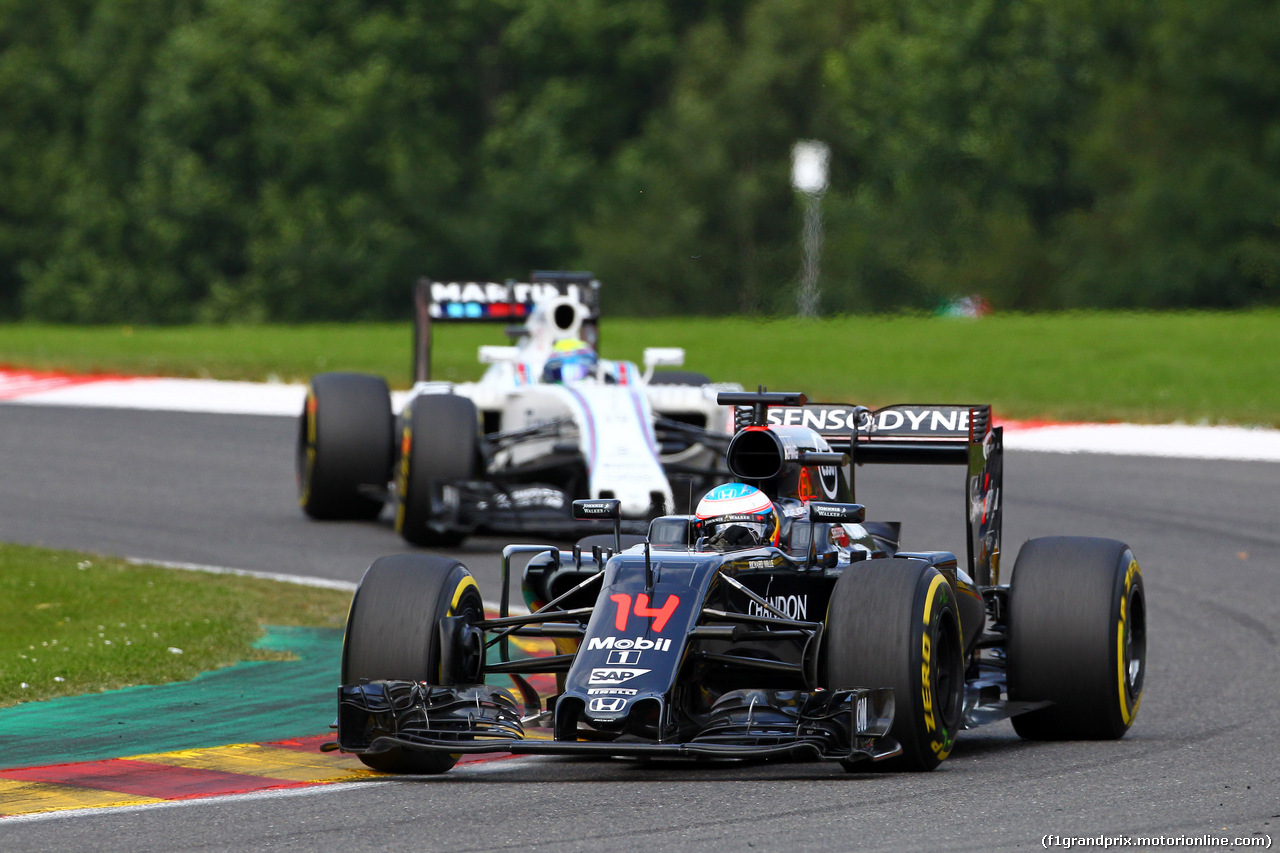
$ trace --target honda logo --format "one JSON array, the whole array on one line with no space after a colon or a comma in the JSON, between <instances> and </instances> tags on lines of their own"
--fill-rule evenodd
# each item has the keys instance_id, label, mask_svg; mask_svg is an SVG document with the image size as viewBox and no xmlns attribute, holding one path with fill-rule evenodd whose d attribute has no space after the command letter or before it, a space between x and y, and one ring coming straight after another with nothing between
<instances>
[{"instance_id":1,"label":"honda logo","mask_svg":"<svg viewBox=\"0 0 1280 853\"><path fill-rule=\"evenodd\" d=\"M594 712L604 712L615 713L623 710L628 700L624 698L611 698L594 698L589 701L589 711Z\"/></svg>"}]
</instances>

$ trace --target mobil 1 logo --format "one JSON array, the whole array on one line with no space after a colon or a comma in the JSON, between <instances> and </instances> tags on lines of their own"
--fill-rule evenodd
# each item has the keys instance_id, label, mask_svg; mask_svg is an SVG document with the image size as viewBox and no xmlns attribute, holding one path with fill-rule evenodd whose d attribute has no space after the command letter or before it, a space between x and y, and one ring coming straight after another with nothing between
<instances>
[{"instance_id":1,"label":"mobil 1 logo","mask_svg":"<svg viewBox=\"0 0 1280 853\"><path fill-rule=\"evenodd\" d=\"M640 663L641 655L641 651L629 650L613 650L608 652L607 659L607 664L611 666L634 666Z\"/></svg>"}]
</instances>

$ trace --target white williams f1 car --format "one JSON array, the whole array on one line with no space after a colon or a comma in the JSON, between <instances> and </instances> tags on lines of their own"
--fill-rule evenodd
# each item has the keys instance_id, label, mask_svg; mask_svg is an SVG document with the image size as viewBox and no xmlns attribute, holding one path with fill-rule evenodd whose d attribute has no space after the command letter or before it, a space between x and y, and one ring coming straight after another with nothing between
<instances>
[{"instance_id":1,"label":"white williams f1 car","mask_svg":"<svg viewBox=\"0 0 1280 853\"><path fill-rule=\"evenodd\" d=\"M623 518L639 523L675 511L686 511L708 489L728 476L722 460L732 428L732 411L716 402L717 393L741 386L712 384L703 374L656 368L682 365L682 349L646 348L643 369L632 363L597 357L599 284L588 272L539 272L528 282L485 283L420 281L416 289L415 384L396 415L386 382L380 377L353 373L327 373L312 377L300 422L297 463L301 507L315 519L371 519L393 505L396 530L409 542L421 545L454 545L474 531L554 533L572 528L571 503L578 498L618 499ZM432 381L430 368L433 326L454 321L521 321L507 328L510 346L480 346L479 359L489 367L478 382Z\"/></svg>"}]
</instances>

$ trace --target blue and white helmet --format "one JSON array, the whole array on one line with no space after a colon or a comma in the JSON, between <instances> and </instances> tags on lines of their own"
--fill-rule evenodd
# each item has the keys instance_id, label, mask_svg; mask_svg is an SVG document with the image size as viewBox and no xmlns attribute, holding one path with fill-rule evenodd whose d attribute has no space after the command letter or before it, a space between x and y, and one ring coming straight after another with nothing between
<instances>
[{"instance_id":1,"label":"blue and white helmet","mask_svg":"<svg viewBox=\"0 0 1280 853\"><path fill-rule=\"evenodd\" d=\"M598 359L596 354L586 342L576 339L564 339L555 344L550 355L545 363L541 380L546 383L557 383L574 382L588 378L594 374Z\"/></svg>"},{"instance_id":2,"label":"blue and white helmet","mask_svg":"<svg viewBox=\"0 0 1280 853\"><path fill-rule=\"evenodd\" d=\"M721 484L709 491L698 504L694 515L703 523L704 535L709 546L718 550L729 550L778 544L780 527L777 514L770 499L759 488L739 483Z\"/></svg>"}]
</instances>

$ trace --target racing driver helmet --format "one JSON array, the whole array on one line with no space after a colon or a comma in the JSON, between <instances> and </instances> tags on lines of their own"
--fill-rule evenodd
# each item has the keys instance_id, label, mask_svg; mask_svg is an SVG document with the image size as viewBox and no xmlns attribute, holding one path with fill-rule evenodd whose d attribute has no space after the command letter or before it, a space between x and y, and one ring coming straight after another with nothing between
<instances>
[{"instance_id":1,"label":"racing driver helmet","mask_svg":"<svg viewBox=\"0 0 1280 853\"><path fill-rule=\"evenodd\" d=\"M597 366L597 356L587 343L579 339L568 338L556 342L543 368L542 381L546 383L557 383L577 381L592 376Z\"/></svg>"},{"instance_id":2,"label":"racing driver helmet","mask_svg":"<svg viewBox=\"0 0 1280 853\"><path fill-rule=\"evenodd\" d=\"M768 496L754 486L738 483L730 483L717 486L708 492L697 505L695 516L702 524L706 548L723 551L778 544L780 528L778 514Z\"/></svg>"}]
</instances>

